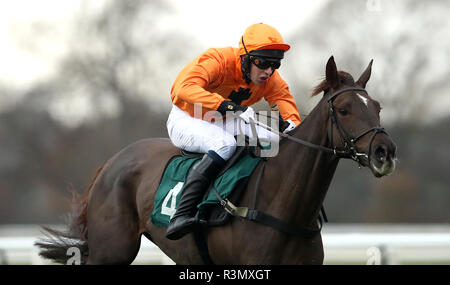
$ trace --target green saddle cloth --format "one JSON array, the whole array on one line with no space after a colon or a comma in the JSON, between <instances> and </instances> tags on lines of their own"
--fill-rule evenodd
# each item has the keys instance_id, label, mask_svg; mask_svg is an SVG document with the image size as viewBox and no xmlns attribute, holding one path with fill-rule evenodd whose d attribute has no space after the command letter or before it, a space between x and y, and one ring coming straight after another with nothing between
<instances>
[{"instance_id":1,"label":"green saddle cloth","mask_svg":"<svg viewBox=\"0 0 450 285\"><path fill-rule=\"evenodd\" d=\"M166 168L154 199L154 209L151 215L151 220L154 225L159 226L167 227L171 218L175 213L183 190L183 186L190 169L200 158L192 158L179 156L174 158ZM261 158L248 154L244 156L223 174L215 180L214 185L220 194L222 198L228 197L238 183L247 183L250 176L258 164ZM220 203L214 193L210 188L208 195L198 206L200 212L207 205Z\"/></svg>"}]
</instances>

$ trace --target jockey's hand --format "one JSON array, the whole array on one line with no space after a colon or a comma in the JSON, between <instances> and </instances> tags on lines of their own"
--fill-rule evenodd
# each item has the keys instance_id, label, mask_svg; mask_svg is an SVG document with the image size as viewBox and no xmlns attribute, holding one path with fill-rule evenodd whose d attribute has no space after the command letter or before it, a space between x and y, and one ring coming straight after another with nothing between
<instances>
[{"instance_id":1,"label":"jockey's hand","mask_svg":"<svg viewBox=\"0 0 450 285\"><path fill-rule=\"evenodd\" d=\"M289 119L285 121L284 121L281 119L280 118L279 128L282 133L286 133L292 131L296 126L296 125L293 121Z\"/></svg>"},{"instance_id":2,"label":"jockey's hand","mask_svg":"<svg viewBox=\"0 0 450 285\"><path fill-rule=\"evenodd\" d=\"M238 116L246 122L246 123L250 123L251 120L256 121L255 117L255 113L252 107L247 107L247 109Z\"/></svg>"},{"instance_id":3,"label":"jockey's hand","mask_svg":"<svg viewBox=\"0 0 450 285\"><path fill-rule=\"evenodd\" d=\"M240 111L245 112L247 108L247 107L242 106L230 101L225 101L227 100L223 101L217 110L219 112L223 115L226 115L227 112L231 112L236 113L234 112Z\"/></svg>"},{"instance_id":4,"label":"jockey's hand","mask_svg":"<svg viewBox=\"0 0 450 285\"><path fill-rule=\"evenodd\" d=\"M254 120L255 120L255 113L253 109L253 108L236 104L233 102L227 101L223 101L219 107L217 111L221 113L222 115L226 115L227 112L231 112L236 115L237 115L247 123L251 122L250 121L250 118Z\"/></svg>"}]
</instances>

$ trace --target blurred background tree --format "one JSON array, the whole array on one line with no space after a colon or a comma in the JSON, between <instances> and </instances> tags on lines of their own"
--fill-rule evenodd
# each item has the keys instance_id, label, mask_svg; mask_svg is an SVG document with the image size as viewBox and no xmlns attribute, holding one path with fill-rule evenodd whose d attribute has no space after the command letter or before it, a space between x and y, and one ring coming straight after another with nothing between
<instances>
[{"instance_id":1,"label":"blurred background tree","mask_svg":"<svg viewBox=\"0 0 450 285\"><path fill-rule=\"evenodd\" d=\"M101 13L92 15L87 7L80 10L69 51L58 67L59 71L56 76L36 85L24 95L22 100L0 114L0 149L1 153L0 176L0 223L21 223L58 222L68 207L69 190L83 191L96 168L120 149L139 139L149 137L167 137L165 125L170 103L151 99L164 92L169 99L170 85L164 77L174 73L183 63L183 54L193 45L187 36L177 31L175 27L167 27L162 31L158 20L172 9L163 1L110 1Z\"/></svg>"}]
</instances>

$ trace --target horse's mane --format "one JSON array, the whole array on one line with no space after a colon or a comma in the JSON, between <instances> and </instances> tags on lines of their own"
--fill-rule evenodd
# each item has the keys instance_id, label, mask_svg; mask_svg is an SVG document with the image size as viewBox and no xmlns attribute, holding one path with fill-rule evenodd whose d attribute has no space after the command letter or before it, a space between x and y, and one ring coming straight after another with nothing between
<instances>
[{"instance_id":1,"label":"horse's mane","mask_svg":"<svg viewBox=\"0 0 450 285\"><path fill-rule=\"evenodd\" d=\"M343 85L354 86L355 83L353 77L348 73L344 71L338 71L338 76L340 85ZM325 78L315 87L314 88L311 96L314 96L322 92L326 92L331 88Z\"/></svg>"}]
</instances>

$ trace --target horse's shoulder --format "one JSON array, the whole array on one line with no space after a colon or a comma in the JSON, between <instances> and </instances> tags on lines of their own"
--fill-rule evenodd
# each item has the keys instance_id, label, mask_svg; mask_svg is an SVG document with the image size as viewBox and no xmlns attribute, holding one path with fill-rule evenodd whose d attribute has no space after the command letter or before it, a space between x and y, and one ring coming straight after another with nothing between
<instances>
[{"instance_id":1,"label":"horse's shoulder","mask_svg":"<svg viewBox=\"0 0 450 285\"><path fill-rule=\"evenodd\" d=\"M173 146L169 138L143 138L145 139L141 139L135 142L130 144L129 146L156 146L154 145L162 146L166 145L167 146Z\"/></svg>"},{"instance_id":2,"label":"horse's shoulder","mask_svg":"<svg viewBox=\"0 0 450 285\"><path fill-rule=\"evenodd\" d=\"M123 148L118 154L123 153L129 153L127 154L146 152L151 151L162 152L169 151L173 151L177 149L171 142L168 138L144 138L146 139L141 139L130 144Z\"/></svg>"}]
</instances>

